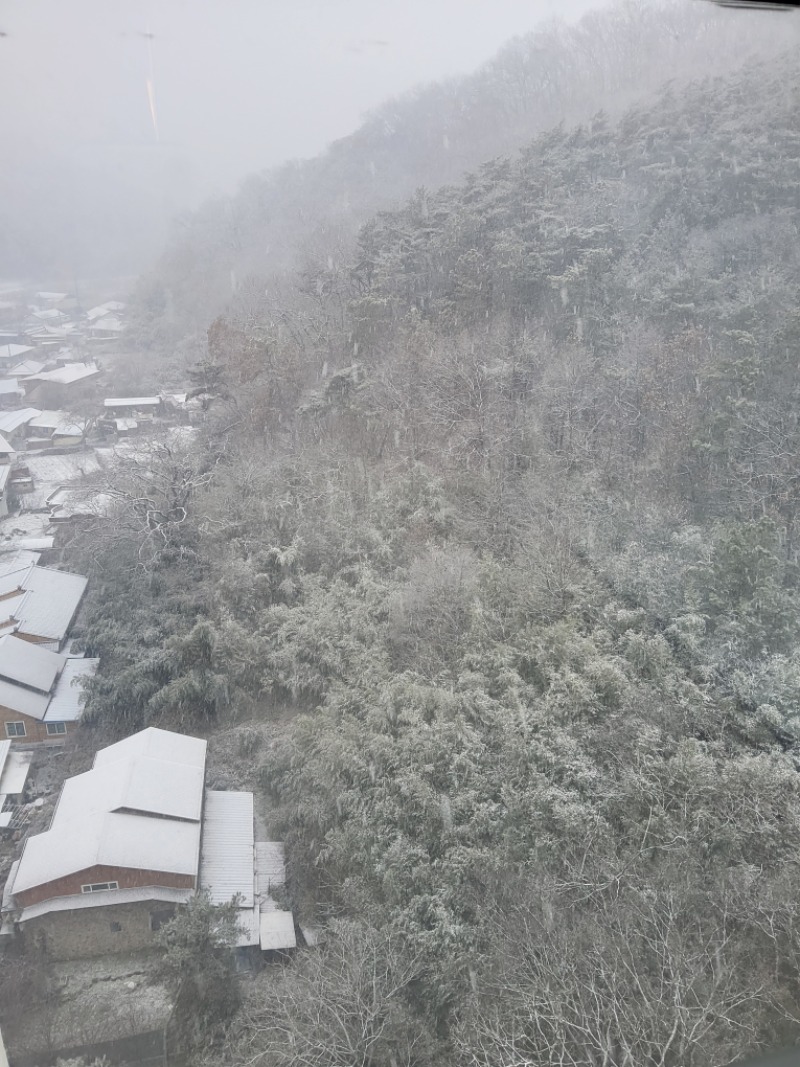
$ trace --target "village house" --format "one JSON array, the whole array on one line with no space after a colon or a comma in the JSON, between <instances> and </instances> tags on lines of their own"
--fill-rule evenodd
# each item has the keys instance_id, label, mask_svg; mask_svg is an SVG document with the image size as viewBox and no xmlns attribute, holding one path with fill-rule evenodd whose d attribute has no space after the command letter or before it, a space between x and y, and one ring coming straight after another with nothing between
<instances>
[{"instance_id":1,"label":"village house","mask_svg":"<svg viewBox=\"0 0 800 1067\"><path fill-rule=\"evenodd\" d=\"M61 652L88 585L87 577L28 563L20 566L13 561L0 567L0 635L12 634L24 641L40 645L51 651Z\"/></svg>"},{"instance_id":2,"label":"village house","mask_svg":"<svg viewBox=\"0 0 800 1067\"><path fill-rule=\"evenodd\" d=\"M27 440L29 433L28 424L43 413L39 409L31 407L26 407L0 413L0 432L19 452L27 448Z\"/></svg>"},{"instance_id":3,"label":"village house","mask_svg":"<svg viewBox=\"0 0 800 1067\"><path fill-rule=\"evenodd\" d=\"M285 879L281 844L255 841L252 793L214 791L205 787L206 741L150 727L97 752L92 770L65 781L48 830L27 839L20 859L13 864L3 896L4 930L12 926L27 943L43 947L54 961L131 952L153 947L159 928L200 889L217 902L238 901L241 933L237 947L243 950L286 950L296 946L293 914L279 907L269 893Z\"/></svg>"},{"instance_id":4,"label":"village house","mask_svg":"<svg viewBox=\"0 0 800 1067\"><path fill-rule=\"evenodd\" d=\"M10 366L17 363L21 360L27 357L35 350L29 345L14 343L2 343L0 346L0 367Z\"/></svg>"},{"instance_id":5,"label":"village house","mask_svg":"<svg viewBox=\"0 0 800 1067\"><path fill-rule=\"evenodd\" d=\"M162 412L163 402L161 396L145 396L141 397L127 397L107 398L103 401L104 415L111 418L126 418L140 421L152 418Z\"/></svg>"},{"instance_id":6,"label":"village house","mask_svg":"<svg viewBox=\"0 0 800 1067\"><path fill-rule=\"evenodd\" d=\"M60 366L48 371L41 371L31 375L24 380L24 390L30 402L36 404L57 406L70 404L93 396L97 388L97 381L100 370L96 363L65 362Z\"/></svg>"},{"instance_id":7,"label":"village house","mask_svg":"<svg viewBox=\"0 0 800 1067\"><path fill-rule=\"evenodd\" d=\"M0 408L6 409L15 408L24 402L25 394L25 390L18 379L11 377L9 378L0 378Z\"/></svg>"},{"instance_id":8,"label":"village house","mask_svg":"<svg viewBox=\"0 0 800 1067\"><path fill-rule=\"evenodd\" d=\"M98 660L64 656L8 634L0 638L0 731L4 740L28 743L62 739L76 728L81 716L82 681L91 677L97 668Z\"/></svg>"}]
</instances>

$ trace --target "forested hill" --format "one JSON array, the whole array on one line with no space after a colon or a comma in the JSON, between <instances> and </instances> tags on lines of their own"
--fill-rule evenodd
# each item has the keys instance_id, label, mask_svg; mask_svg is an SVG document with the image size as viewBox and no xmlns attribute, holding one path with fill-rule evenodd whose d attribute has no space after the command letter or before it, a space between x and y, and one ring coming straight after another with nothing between
<instances>
[{"instance_id":1,"label":"forested hill","mask_svg":"<svg viewBox=\"0 0 800 1067\"><path fill-rule=\"evenodd\" d=\"M755 52L771 54L787 45L786 34L796 35L795 25L745 12L720 12L710 4L680 0L634 0L586 15L575 27L555 22L511 43L476 73L423 88L383 105L355 131L315 159L295 162L246 180L236 196L216 200L180 220L160 263L139 289L141 339L169 348L175 338L205 327L236 291L262 290L269 275L307 261L322 261L350 243L358 227L375 210L392 206L420 186L434 187L460 178L464 171L500 154L512 153L533 135L559 122L585 120L603 106L611 115L670 80L678 85L697 75L730 70Z\"/></svg>"},{"instance_id":2,"label":"forested hill","mask_svg":"<svg viewBox=\"0 0 800 1067\"><path fill-rule=\"evenodd\" d=\"M120 510L74 547L94 569L86 643L102 664L86 711L91 722L124 733L151 722L227 732L238 719L242 773L256 763L290 853L293 899L306 919L329 923L324 947L299 956L268 989L256 982L214 1063L526 1066L701 1067L800 1039L800 576L798 572L800 269L800 76L796 53L727 78L668 92L622 117L545 133L513 160L495 160L451 188L417 194L402 208L371 219L354 253L304 271L268 300L243 299L209 331L207 356L192 373L210 408L201 448L159 452L143 499L140 480L115 485Z\"/></svg>"}]
</instances>

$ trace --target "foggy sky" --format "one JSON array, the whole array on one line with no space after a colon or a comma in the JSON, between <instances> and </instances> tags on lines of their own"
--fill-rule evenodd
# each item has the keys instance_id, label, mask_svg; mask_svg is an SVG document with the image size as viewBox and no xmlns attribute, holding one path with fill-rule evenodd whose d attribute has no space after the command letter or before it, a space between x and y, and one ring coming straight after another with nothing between
<instances>
[{"instance_id":1,"label":"foggy sky","mask_svg":"<svg viewBox=\"0 0 800 1067\"><path fill-rule=\"evenodd\" d=\"M601 2L593 0L67 0L0 0L0 75L0 141L26 171L42 169L40 195L47 195L47 163L68 155L73 162L124 169L131 157L159 153L170 161L176 207L191 204L215 190L231 191L246 174L291 158L311 156L357 127L364 113L391 96L424 82L475 69L513 35L526 33L550 16L575 17ZM152 67L157 112L158 140L151 120L146 84Z\"/></svg>"}]
</instances>

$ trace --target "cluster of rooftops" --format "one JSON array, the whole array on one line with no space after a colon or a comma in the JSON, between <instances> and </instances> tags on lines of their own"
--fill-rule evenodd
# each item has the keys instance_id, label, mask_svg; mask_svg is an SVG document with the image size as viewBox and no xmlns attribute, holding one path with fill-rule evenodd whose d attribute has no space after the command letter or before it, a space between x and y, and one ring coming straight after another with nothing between
<instances>
[{"instance_id":1,"label":"cluster of rooftops","mask_svg":"<svg viewBox=\"0 0 800 1067\"><path fill-rule=\"evenodd\" d=\"M7 936L47 917L52 927L53 916L97 915L97 909L108 909L110 918L121 905L150 908L155 904L182 905L202 890L216 903L236 900L239 919L239 947L257 946L264 950L293 948L296 943L293 914L280 907L271 894L285 879L282 844L275 842L255 842L253 793L211 790L205 787L207 741L151 727L98 751L91 770L65 780L48 831L28 837L20 857L12 867L2 900L2 933Z\"/></svg>"}]
</instances>

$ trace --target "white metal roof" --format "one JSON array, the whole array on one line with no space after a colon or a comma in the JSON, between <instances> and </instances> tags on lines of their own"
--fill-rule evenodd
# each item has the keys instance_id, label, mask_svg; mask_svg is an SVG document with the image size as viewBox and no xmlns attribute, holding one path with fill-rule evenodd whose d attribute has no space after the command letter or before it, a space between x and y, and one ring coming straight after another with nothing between
<instances>
[{"instance_id":1,"label":"white metal roof","mask_svg":"<svg viewBox=\"0 0 800 1067\"><path fill-rule=\"evenodd\" d=\"M118 317L112 314L108 314L103 317L95 320L90 324L90 329L111 332L121 332L125 329L124 325Z\"/></svg>"},{"instance_id":2,"label":"white metal roof","mask_svg":"<svg viewBox=\"0 0 800 1067\"><path fill-rule=\"evenodd\" d=\"M42 649L13 635L0 636L0 679L21 684L37 690L49 695L57 678L67 662L64 656Z\"/></svg>"},{"instance_id":3,"label":"white metal roof","mask_svg":"<svg viewBox=\"0 0 800 1067\"><path fill-rule=\"evenodd\" d=\"M45 914L56 912L79 910L91 907L126 904L147 901L180 904L187 904L194 894L194 890L184 890L153 886L120 890L100 891L86 894L58 897L35 904L21 910L17 920L22 923Z\"/></svg>"},{"instance_id":4,"label":"white metal roof","mask_svg":"<svg viewBox=\"0 0 800 1067\"><path fill-rule=\"evenodd\" d=\"M93 770L65 781L49 830L27 839L15 885L16 893L101 864L129 869L197 876L199 866L201 825L199 820L202 804L206 741L153 728L149 728L97 753Z\"/></svg>"},{"instance_id":5,"label":"white metal roof","mask_svg":"<svg viewBox=\"0 0 800 1067\"><path fill-rule=\"evenodd\" d=\"M18 378L26 378L41 373L45 368L46 364L36 360L28 359L21 362L10 369L10 373Z\"/></svg>"},{"instance_id":6,"label":"white metal roof","mask_svg":"<svg viewBox=\"0 0 800 1067\"><path fill-rule=\"evenodd\" d=\"M108 408L127 407L137 407L158 406L161 402L160 396L145 396L143 397L126 397L108 398L104 399L104 407Z\"/></svg>"},{"instance_id":7,"label":"white metal roof","mask_svg":"<svg viewBox=\"0 0 800 1067\"><path fill-rule=\"evenodd\" d=\"M0 706L7 708L12 711L41 721L44 717L49 701L49 694L38 693L13 683L0 679Z\"/></svg>"},{"instance_id":8,"label":"white metal roof","mask_svg":"<svg viewBox=\"0 0 800 1067\"><path fill-rule=\"evenodd\" d=\"M99 373L99 369L95 363L69 362L53 370L40 372L32 375L30 380L65 385L69 385L93 376Z\"/></svg>"},{"instance_id":9,"label":"white metal roof","mask_svg":"<svg viewBox=\"0 0 800 1067\"><path fill-rule=\"evenodd\" d=\"M153 727L149 727L116 743L97 751L94 761L94 767L132 756L146 755L172 762L204 767L205 763L207 744L205 740Z\"/></svg>"},{"instance_id":10,"label":"white metal roof","mask_svg":"<svg viewBox=\"0 0 800 1067\"><path fill-rule=\"evenodd\" d=\"M24 790L33 756L31 752L22 752L18 750L12 750L5 761L0 774L0 795L20 796Z\"/></svg>"},{"instance_id":11,"label":"white metal roof","mask_svg":"<svg viewBox=\"0 0 800 1067\"><path fill-rule=\"evenodd\" d=\"M100 813L78 818L60 819L57 812L50 830L28 838L23 851L14 889L17 893L99 865L196 877L198 865L200 830L199 823L134 814Z\"/></svg>"},{"instance_id":12,"label":"white metal roof","mask_svg":"<svg viewBox=\"0 0 800 1067\"><path fill-rule=\"evenodd\" d=\"M296 939L293 916L291 912L278 910L260 912L260 944L262 951L279 950L287 949L296 947Z\"/></svg>"},{"instance_id":13,"label":"white metal roof","mask_svg":"<svg viewBox=\"0 0 800 1067\"><path fill-rule=\"evenodd\" d=\"M40 409L28 408L24 408L11 411L0 413L0 433L6 434L12 433L41 414Z\"/></svg>"},{"instance_id":14,"label":"white metal roof","mask_svg":"<svg viewBox=\"0 0 800 1067\"><path fill-rule=\"evenodd\" d=\"M99 659L68 658L58 679L43 721L48 722L70 722L77 721L81 718L84 691L80 681L92 676L96 671L99 664Z\"/></svg>"},{"instance_id":15,"label":"white metal roof","mask_svg":"<svg viewBox=\"0 0 800 1067\"><path fill-rule=\"evenodd\" d=\"M69 420L69 416L67 412L56 410L42 410L37 416L29 421L30 428L35 429L53 429L62 423Z\"/></svg>"},{"instance_id":16,"label":"white metal roof","mask_svg":"<svg viewBox=\"0 0 800 1067\"><path fill-rule=\"evenodd\" d=\"M0 359L4 359L17 358L33 350L32 346L9 343L0 345Z\"/></svg>"},{"instance_id":17,"label":"white metal roof","mask_svg":"<svg viewBox=\"0 0 800 1067\"><path fill-rule=\"evenodd\" d=\"M255 900L254 806L252 793L206 790L200 870L200 881L202 888L208 891L212 902L220 904L230 901L236 895L240 896L240 908L253 908Z\"/></svg>"},{"instance_id":18,"label":"white metal roof","mask_svg":"<svg viewBox=\"0 0 800 1067\"><path fill-rule=\"evenodd\" d=\"M140 755L96 766L88 772L66 779L52 822L53 828L95 812L120 812L199 822L202 812L204 768Z\"/></svg>"},{"instance_id":19,"label":"white metal roof","mask_svg":"<svg viewBox=\"0 0 800 1067\"><path fill-rule=\"evenodd\" d=\"M61 641L65 638L85 592L88 582L87 577L49 568L34 566L24 580L23 587L28 595L19 610L19 632L54 641Z\"/></svg>"}]
</instances>

